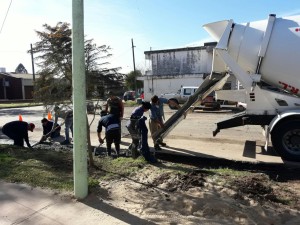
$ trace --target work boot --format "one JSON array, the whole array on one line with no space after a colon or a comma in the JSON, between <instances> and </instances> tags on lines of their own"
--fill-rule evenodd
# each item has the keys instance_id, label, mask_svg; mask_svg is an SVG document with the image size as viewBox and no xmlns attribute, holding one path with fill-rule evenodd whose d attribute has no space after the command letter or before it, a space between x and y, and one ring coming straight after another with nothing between
<instances>
[{"instance_id":1,"label":"work boot","mask_svg":"<svg viewBox=\"0 0 300 225\"><path fill-rule=\"evenodd\" d=\"M165 144L161 138L159 138L156 143L157 143L162 146L165 147L166 146L166 142Z\"/></svg>"},{"instance_id":2,"label":"work boot","mask_svg":"<svg viewBox=\"0 0 300 225\"><path fill-rule=\"evenodd\" d=\"M59 144L63 145L67 145L71 144L69 140L65 140Z\"/></svg>"},{"instance_id":3,"label":"work boot","mask_svg":"<svg viewBox=\"0 0 300 225\"><path fill-rule=\"evenodd\" d=\"M154 146L155 150L160 151L158 150L162 150L159 145L160 144L155 144Z\"/></svg>"},{"instance_id":4,"label":"work boot","mask_svg":"<svg viewBox=\"0 0 300 225\"><path fill-rule=\"evenodd\" d=\"M168 144L165 144L167 143L161 142L158 144L164 147Z\"/></svg>"}]
</instances>

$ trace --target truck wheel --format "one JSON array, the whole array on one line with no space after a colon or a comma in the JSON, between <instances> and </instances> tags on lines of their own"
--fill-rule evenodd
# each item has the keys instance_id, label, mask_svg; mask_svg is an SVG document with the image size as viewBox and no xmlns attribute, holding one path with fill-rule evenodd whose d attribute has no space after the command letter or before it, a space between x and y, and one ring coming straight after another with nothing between
<instances>
[{"instance_id":1,"label":"truck wheel","mask_svg":"<svg viewBox=\"0 0 300 225\"><path fill-rule=\"evenodd\" d=\"M271 138L273 146L276 151L281 157L283 159L291 161L295 161L300 162L300 120L296 120L292 121L291 120L289 121L285 121L281 123L276 126L275 130L273 130L271 134Z\"/></svg>"}]
</instances>

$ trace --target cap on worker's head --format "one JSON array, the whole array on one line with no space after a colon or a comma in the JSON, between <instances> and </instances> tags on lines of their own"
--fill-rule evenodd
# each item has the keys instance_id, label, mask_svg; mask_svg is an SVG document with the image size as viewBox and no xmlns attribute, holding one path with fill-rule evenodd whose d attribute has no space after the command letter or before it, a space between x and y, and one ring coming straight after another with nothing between
<instances>
[{"instance_id":1,"label":"cap on worker's head","mask_svg":"<svg viewBox=\"0 0 300 225\"><path fill-rule=\"evenodd\" d=\"M41 123L44 123L49 121L45 118L44 117L41 121Z\"/></svg>"},{"instance_id":2,"label":"cap on worker's head","mask_svg":"<svg viewBox=\"0 0 300 225\"><path fill-rule=\"evenodd\" d=\"M36 126L32 123L29 123L29 129L32 133L33 131L35 127Z\"/></svg>"},{"instance_id":3,"label":"cap on worker's head","mask_svg":"<svg viewBox=\"0 0 300 225\"><path fill-rule=\"evenodd\" d=\"M150 102L144 101L143 100L142 105L145 109L150 109L151 107L151 106Z\"/></svg>"}]
</instances>

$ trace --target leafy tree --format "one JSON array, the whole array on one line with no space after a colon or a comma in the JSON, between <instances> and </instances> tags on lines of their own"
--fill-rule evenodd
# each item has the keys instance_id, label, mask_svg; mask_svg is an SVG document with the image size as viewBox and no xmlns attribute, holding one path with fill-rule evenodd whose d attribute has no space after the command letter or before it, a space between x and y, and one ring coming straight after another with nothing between
<instances>
[{"instance_id":1,"label":"leafy tree","mask_svg":"<svg viewBox=\"0 0 300 225\"><path fill-rule=\"evenodd\" d=\"M63 104L67 101L71 101L72 91L72 47L71 30L68 23L59 22L53 27L47 24L43 24L44 31L36 31L36 33L41 40L33 45L32 51L35 57L35 60L40 69L37 73L40 75L40 79L36 79L34 96L35 100L43 103L47 109L50 105ZM108 62L102 62L112 55L109 52L111 47L104 45L98 46L90 39L85 41L85 74L82 74L82 79L86 79L86 90L87 98L96 98L103 97L106 88L123 89L123 84L124 76L117 71L121 68L107 68ZM88 135L90 159L90 165L93 165L91 153L91 142L89 136L89 124L87 130ZM30 54L31 50L28 51Z\"/></svg>"},{"instance_id":2,"label":"leafy tree","mask_svg":"<svg viewBox=\"0 0 300 225\"><path fill-rule=\"evenodd\" d=\"M36 31L36 33L40 39L40 41L35 43L32 50L35 56L35 60L40 69L37 73L40 74L40 79L37 78L34 96L36 100L46 104L53 103L61 103L66 100L71 100L72 90L72 53L71 30L68 23L59 22L53 27L47 24L43 24L44 31ZM113 88L117 87L119 89L123 87L123 77L125 76L117 72L121 68L107 68L108 62L102 62L112 55L109 53L110 47L105 45L99 46L93 43L93 39L85 40L85 57L86 73L82 75L84 80L86 78L87 91L86 89L87 98L92 98L103 97L105 88Z\"/></svg>"},{"instance_id":3,"label":"leafy tree","mask_svg":"<svg viewBox=\"0 0 300 225\"><path fill-rule=\"evenodd\" d=\"M138 79L136 78L142 76L142 74L140 70L135 70L137 71L132 71L126 75L125 80L125 85L128 90L135 90L135 80L136 82L137 89L143 88L143 82L135 79Z\"/></svg>"}]
</instances>

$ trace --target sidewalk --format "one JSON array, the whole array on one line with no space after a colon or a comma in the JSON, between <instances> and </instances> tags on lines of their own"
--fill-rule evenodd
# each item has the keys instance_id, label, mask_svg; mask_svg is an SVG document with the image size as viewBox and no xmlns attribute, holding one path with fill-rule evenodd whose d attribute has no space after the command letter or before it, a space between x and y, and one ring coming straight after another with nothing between
<instances>
[{"instance_id":1,"label":"sidewalk","mask_svg":"<svg viewBox=\"0 0 300 225\"><path fill-rule=\"evenodd\" d=\"M116 208L106 203L95 196L91 195L84 200L80 202L70 196L62 196L50 190L45 190L38 188L33 188L24 184L7 183L0 180L0 225L14 225L18 224L27 225L82 225L86 224L91 225L105 224L109 225L130 224L154 224L137 217L121 209Z\"/></svg>"}]
</instances>

